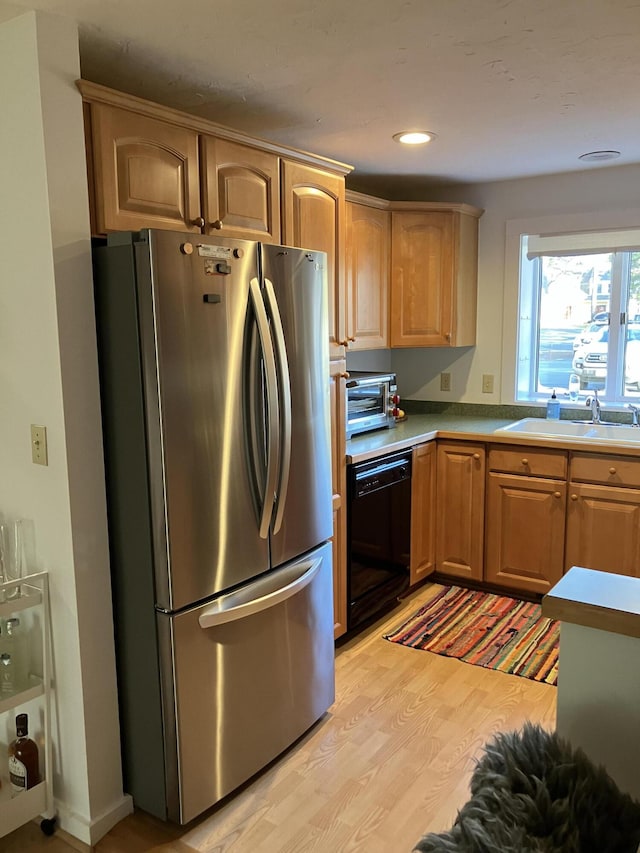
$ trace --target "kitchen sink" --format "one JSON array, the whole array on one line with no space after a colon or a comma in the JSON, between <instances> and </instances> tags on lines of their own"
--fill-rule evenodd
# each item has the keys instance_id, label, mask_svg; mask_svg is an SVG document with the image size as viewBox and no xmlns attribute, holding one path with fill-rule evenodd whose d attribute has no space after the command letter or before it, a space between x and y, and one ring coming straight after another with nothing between
<instances>
[{"instance_id":1,"label":"kitchen sink","mask_svg":"<svg viewBox=\"0 0 640 853\"><path fill-rule=\"evenodd\" d=\"M549 420L538 418L526 418L495 430L496 435L506 433L545 437L566 438L579 441L591 441L598 439L608 444L640 444L640 428L626 424L610 423L603 423L595 424L589 421Z\"/></svg>"}]
</instances>

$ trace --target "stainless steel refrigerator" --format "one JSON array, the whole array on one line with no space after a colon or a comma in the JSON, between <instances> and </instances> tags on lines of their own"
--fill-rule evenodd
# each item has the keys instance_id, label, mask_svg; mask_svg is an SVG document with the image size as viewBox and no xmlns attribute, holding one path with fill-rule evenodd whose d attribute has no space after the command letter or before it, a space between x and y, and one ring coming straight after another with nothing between
<instances>
[{"instance_id":1,"label":"stainless steel refrigerator","mask_svg":"<svg viewBox=\"0 0 640 853\"><path fill-rule=\"evenodd\" d=\"M118 677L125 787L139 809L184 824L238 787L288 747L325 713L334 698L334 659L331 532L332 528L326 261L324 253L236 240L156 230L111 234L106 245L94 248L94 272Z\"/></svg>"}]
</instances>

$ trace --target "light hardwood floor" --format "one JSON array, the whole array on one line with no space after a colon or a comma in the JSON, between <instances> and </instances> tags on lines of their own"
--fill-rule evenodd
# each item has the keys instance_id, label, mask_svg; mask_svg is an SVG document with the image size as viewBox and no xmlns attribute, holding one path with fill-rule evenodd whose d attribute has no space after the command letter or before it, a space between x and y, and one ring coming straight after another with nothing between
<instances>
[{"instance_id":1,"label":"light hardwood floor","mask_svg":"<svg viewBox=\"0 0 640 853\"><path fill-rule=\"evenodd\" d=\"M97 853L149 853L336 853L409 853L422 833L448 829L467 798L469 777L485 742L496 732L519 728L528 719L551 729L555 726L556 688L390 643L381 638L384 631L411 614L428 595L423 587L385 618L338 649L336 661L336 701L326 716L298 743L240 793L186 828L168 826L138 812L118 824L96 847ZM73 853L59 837L45 838L34 824L0 840L2 853Z\"/></svg>"}]
</instances>

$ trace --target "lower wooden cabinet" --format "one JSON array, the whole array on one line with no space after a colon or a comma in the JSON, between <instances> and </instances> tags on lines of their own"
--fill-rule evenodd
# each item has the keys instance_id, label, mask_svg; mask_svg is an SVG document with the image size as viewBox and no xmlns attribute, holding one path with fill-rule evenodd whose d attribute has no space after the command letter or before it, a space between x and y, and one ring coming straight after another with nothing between
<instances>
[{"instance_id":1,"label":"lower wooden cabinet","mask_svg":"<svg viewBox=\"0 0 640 853\"><path fill-rule=\"evenodd\" d=\"M437 444L436 568L439 574L479 581L483 579L485 464L486 456L484 445L470 442L442 441Z\"/></svg>"},{"instance_id":2,"label":"lower wooden cabinet","mask_svg":"<svg viewBox=\"0 0 640 853\"><path fill-rule=\"evenodd\" d=\"M347 583L346 522L347 518L346 489L346 397L345 385L348 375L346 371L346 361L343 359L330 362L330 398L331 420L333 505L333 579L334 601L334 635L336 639L347 631Z\"/></svg>"},{"instance_id":3,"label":"lower wooden cabinet","mask_svg":"<svg viewBox=\"0 0 640 853\"><path fill-rule=\"evenodd\" d=\"M435 528L436 484L436 445L434 441L414 447L412 455L411 512L410 583L412 586L435 571L435 551L436 547Z\"/></svg>"},{"instance_id":4,"label":"lower wooden cabinet","mask_svg":"<svg viewBox=\"0 0 640 853\"><path fill-rule=\"evenodd\" d=\"M640 577L640 489L621 488L592 484L571 483L569 487L567 521L565 570L577 566L625 575Z\"/></svg>"},{"instance_id":5,"label":"lower wooden cabinet","mask_svg":"<svg viewBox=\"0 0 640 853\"><path fill-rule=\"evenodd\" d=\"M485 581L514 589L544 594L561 578L563 571L565 517L566 501L566 483L542 478L516 476L491 472L488 476L486 518Z\"/></svg>"},{"instance_id":6,"label":"lower wooden cabinet","mask_svg":"<svg viewBox=\"0 0 640 853\"><path fill-rule=\"evenodd\" d=\"M572 454L567 515L565 570L573 565L631 576L640 576L640 459L632 456L597 455L576 452Z\"/></svg>"}]
</instances>

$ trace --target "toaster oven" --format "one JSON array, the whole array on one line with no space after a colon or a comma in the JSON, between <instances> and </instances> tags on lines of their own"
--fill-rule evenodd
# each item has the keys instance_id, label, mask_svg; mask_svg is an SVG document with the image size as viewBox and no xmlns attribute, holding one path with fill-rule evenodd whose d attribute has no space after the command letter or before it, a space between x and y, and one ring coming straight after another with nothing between
<instances>
[{"instance_id":1,"label":"toaster oven","mask_svg":"<svg viewBox=\"0 0 640 853\"><path fill-rule=\"evenodd\" d=\"M349 371L349 377L346 383L346 432L347 438L362 432L395 426L395 417L398 413L399 397L397 392L396 375L392 373L364 372Z\"/></svg>"}]
</instances>

